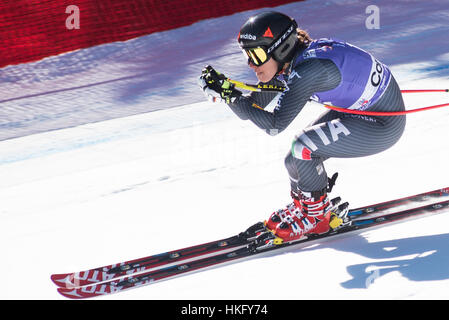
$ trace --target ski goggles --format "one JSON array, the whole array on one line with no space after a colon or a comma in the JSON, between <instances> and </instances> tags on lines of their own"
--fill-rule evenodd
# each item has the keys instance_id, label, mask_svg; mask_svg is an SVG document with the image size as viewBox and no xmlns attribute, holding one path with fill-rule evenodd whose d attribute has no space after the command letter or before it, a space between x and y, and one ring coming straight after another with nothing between
<instances>
[{"instance_id":1,"label":"ski goggles","mask_svg":"<svg viewBox=\"0 0 449 320\"><path fill-rule=\"evenodd\" d=\"M285 42L290 35L296 30L297 26L296 21L292 20L292 23L287 30L283 33L281 37L277 38L269 48L265 48L264 46L260 46L251 48L247 48L243 47L242 49L247 57L248 59L248 65L250 62L256 66L260 66L267 62L270 58L272 53L281 45Z\"/></svg>"},{"instance_id":2,"label":"ski goggles","mask_svg":"<svg viewBox=\"0 0 449 320\"><path fill-rule=\"evenodd\" d=\"M242 49L248 59L248 64L251 63L257 66L261 66L262 65L268 61L270 57L267 53L265 49L261 47L258 47L254 48L246 48Z\"/></svg>"}]
</instances>

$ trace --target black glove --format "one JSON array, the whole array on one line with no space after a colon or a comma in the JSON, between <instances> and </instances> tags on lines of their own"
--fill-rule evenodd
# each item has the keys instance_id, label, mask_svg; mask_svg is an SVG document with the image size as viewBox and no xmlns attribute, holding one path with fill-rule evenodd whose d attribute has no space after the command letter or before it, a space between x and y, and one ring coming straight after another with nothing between
<instances>
[{"instance_id":1,"label":"black glove","mask_svg":"<svg viewBox=\"0 0 449 320\"><path fill-rule=\"evenodd\" d=\"M235 89L235 85L227 80L226 76L218 72L211 66L206 66L202 71L202 73L198 80L198 83L206 96L211 102L221 102L223 101L228 104L234 102L236 98L242 94L241 92Z\"/></svg>"}]
</instances>

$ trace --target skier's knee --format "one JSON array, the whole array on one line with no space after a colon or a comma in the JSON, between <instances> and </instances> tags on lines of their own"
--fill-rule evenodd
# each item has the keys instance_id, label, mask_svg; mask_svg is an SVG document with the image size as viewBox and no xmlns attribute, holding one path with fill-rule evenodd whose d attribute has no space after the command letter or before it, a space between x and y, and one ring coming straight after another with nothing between
<instances>
[{"instance_id":1,"label":"skier's knee","mask_svg":"<svg viewBox=\"0 0 449 320\"><path fill-rule=\"evenodd\" d=\"M284 164L290 176L297 176L297 165L298 159L294 158L291 152L290 153L289 151L284 160Z\"/></svg>"},{"instance_id":2,"label":"skier's knee","mask_svg":"<svg viewBox=\"0 0 449 320\"><path fill-rule=\"evenodd\" d=\"M284 164L287 169L294 167L294 165L295 165L293 156L291 152L288 152L288 153L285 158L284 160Z\"/></svg>"}]
</instances>

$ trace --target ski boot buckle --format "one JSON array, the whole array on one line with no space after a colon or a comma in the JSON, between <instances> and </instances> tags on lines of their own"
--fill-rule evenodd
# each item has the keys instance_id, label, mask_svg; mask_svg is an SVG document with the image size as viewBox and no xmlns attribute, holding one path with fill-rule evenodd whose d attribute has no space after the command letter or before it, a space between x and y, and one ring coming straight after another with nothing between
<instances>
[{"instance_id":1,"label":"ski boot buckle","mask_svg":"<svg viewBox=\"0 0 449 320\"><path fill-rule=\"evenodd\" d=\"M329 223L329 226L334 230L338 229L351 224L351 220L347 217L349 204L350 203L346 202L342 204L341 204L337 207L335 211L331 211L330 213L331 215Z\"/></svg>"}]
</instances>

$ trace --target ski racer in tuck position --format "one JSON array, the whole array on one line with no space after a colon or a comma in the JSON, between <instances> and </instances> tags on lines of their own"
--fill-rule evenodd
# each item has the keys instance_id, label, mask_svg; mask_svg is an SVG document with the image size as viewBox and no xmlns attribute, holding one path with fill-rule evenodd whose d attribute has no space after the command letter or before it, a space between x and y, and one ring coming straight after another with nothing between
<instances>
[{"instance_id":1,"label":"ski racer in tuck position","mask_svg":"<svg viewBox=\"0 0 449 320\"><path fill-rule=\"evenodd\" d=\"M348 109L378 111L401 111L405 109L400 89L389 68L367 52L346 42L326 38L313 40L306 31L299 29L295 20L279 12L263 12L252 17L242 26L237 40L247 58L249 66L262 84L284 85L287 89L283 93L255 92L244 96L226 77L209 66L205 67L199 79L199 85L210 101L225 102L240 119L249 120L272 136L278 134L288 127L310 99ZM285 163L290 181L292 202L283 209L273 212L265 222L268 229L285 242L297 240L306 234L321 234L329 231L332 205L328 196L334 181L328 178L322 162L330 158L348 158L368 156L381 152L393 146L402 136L406 121L405 116L386 117L382 116L368 117L329 110L322 115L297 135L285 159ZM276 106L272 112L264 110L272 101L276 101Z\"/></svg>"}]
</instances>

